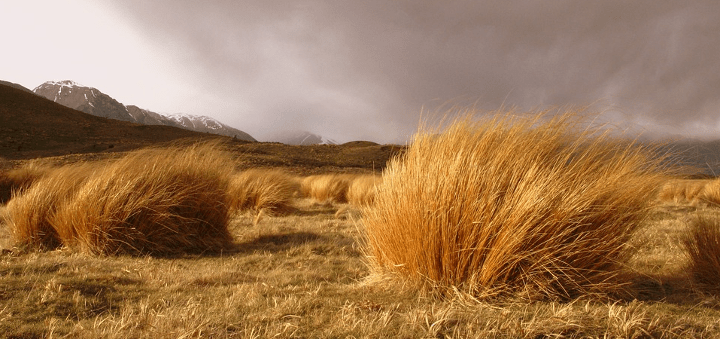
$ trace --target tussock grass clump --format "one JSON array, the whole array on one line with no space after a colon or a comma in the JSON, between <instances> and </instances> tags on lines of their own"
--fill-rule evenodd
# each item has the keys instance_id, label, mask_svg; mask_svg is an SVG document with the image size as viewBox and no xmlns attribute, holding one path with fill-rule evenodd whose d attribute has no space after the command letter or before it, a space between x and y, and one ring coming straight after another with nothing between
<instances>
[{"instance_id":1,"label":"tussock grass clump","mask_svg":"<svg viewBox=\"0 0 720 340\"><path fill-rule=\"evenodd\" d=\"M167 254L191 252L218 251L230 246L232 238L227 228L230 200L227 192L232 168L232 158L216 143L205 143L186 147L173 147L158 149L146 149L133 152L100 169L79 188L72 201L59 207L55 215L53 225L64 244L82 251L95 254Z\"/></svg>"},{"instance_id":2,"label":"tussock grass clump","mask_svg":"<svg viewBox=\"0 0 720 340\"><path fill-rule=\"evenodd\" d=\"M11 199L13 194L18 195L28 188L34 183L51 171L53 167L40 161L32 161L20 168L3 171L0 170L0 204L5 203Z\"/></svg>"},{"instance_id":3,"label":"tussock grass clump","mask_svg":"<svg viewBox=\"0 0 720 340\"><path fill-rule=\"evenodd\" d=\"M376 187L382 184L382 176L376 175L359 175L352 180L347 192L347 198L349 203L356 206L366 206L373 203L376 191Z\"/></svg>"},{"instance_id":4,"label":"tussock grass clump","mask_svg":"<svg viewBox=\"0 0 720 340\"><path fill-rule=\"evenodd\" d=\"M670 202L679 203L684 202L696 204L699 200L702 200L702 194L708 181L704 180L670 180L662 186L658 194L658 199L664 202Z\"/></svg>"},{"instance_id":5,"label":"tussock grass clump","mask_svg":"<svg viewBox=\"0 0 720 340\"><path fill-rule=\"evenodd\" d=\"M325 202L330 201L338 203L348 203L347 192L350 184L356 175L342 174L325 174L323 175L314 175L304 178L301 183L301 194L305 197L311 198L319 202Z\"/></svg>"},{"instance_id":6,"label":"tussock grass clump","mask_svg":"<svg viewBox=\"0 0 720 340\"><path fill-rule=\"evenodd\" d=\"M49 175L23 195L13 199L7 209L11 231L17 243L33 243L50 249L61 245L92 254L153 254L158 255L189 252L218 251L231 245L232 237L227 229L230 201L227 191L232 170L232 158L216 143L206 143L185 147L138 150L112 162L94 165L87 171L64 167Z\"/></svg>"},{"instance_id":7,"label":"tussock grass clump","mask_svg":"<svg viewBox=\"0 0 720 340\"><path fill-rule=\"evenodd\" d=\"M300 188L300 182L296 177L289 174L284 171L275 169L250 169L233 176L230 187L230 194L232 202L232 209L239 210L254 210L259 213L262 209L267 209L271 211L278 212L286 211L291 208L292 201Z\"/></svg>"},{"instance_id":8,"label":"tussock grass clump","mask_svg":"<svg viewBox=\"0 0 720 340\"><path fill-rule=\"evenodd\" d=\"M53 226L53 220L58 207L64 204L73 197L78 188L90 175L95 165L87 164L71 165L54 169L49 171L33 185L22 193L16 192L16 196L8 202L5 218L9 226L13 243L20 249L27 249L50 250L61 246L62 242Z\"/></svg>"},{"instance_id":9,"label":"tussock grass clump","mask_svg":"<svg viewBox=\"0 0 720 340\"><path fill-rule=\"evenodd\" d=\"M373 272L380 276L398 276L440 287L455 287L477 296L503 291L512 291L532 297L569 297L592 292L601 292L622 288L617 279L624 262L631 256L627 241L649 214L650 204L664 178L661 162L652 149L613 137L610 130L599 128L585 128L580 113L568 112L551 117L547 111L524 117L501 113L481 121L473 121L471 112L466 112L466 117L456 121L442 133L421 129L404 155L391 161L383 173L383 185L378 189L373 206L365 209L366 252Z\"/></svg>"},{"instance_id":10,"label":"tussock grass clump","mask_svg":"<svg viewBox=\"0 0 720 340\"><path fill-rule=\"evenodd\" d=\"M697 197L701 201L712 206L720 206L720 179L714 179L716 180L709 181L704 185L702 189L699 193Z\"/></svg>"},{"instance_id":11,"label":"tussock grass clump","mask_svg":"<svg viewBox=\"0 0 720 340\"><path fill-rule=\"evenodd\" d=\"M720 292L720 214L715 213L709 216L704 214L699 214L692 219L689 224L690 230L688 236L684 240L684 245L689 257L689 271L696 282L713 291Z\"/></svg>"}]
</instances>

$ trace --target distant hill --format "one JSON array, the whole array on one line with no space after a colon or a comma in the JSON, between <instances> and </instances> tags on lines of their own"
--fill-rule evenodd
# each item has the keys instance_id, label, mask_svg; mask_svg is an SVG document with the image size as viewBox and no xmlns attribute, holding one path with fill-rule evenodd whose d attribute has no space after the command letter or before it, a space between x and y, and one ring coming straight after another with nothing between
<instances>
[{"instance_id":1,"label":"distant hill","mask_svg":"<svg viewBox=\"0 0 720 340\"><path fill-rule=\"evenodd\" d=\"M0 157L8 159L20 159L61 155L73 153L84 153L108 151L121 151L181 139L207 139L209 134L196 132L170 126L144 125L94 116L59 104L21 89L2 84L0 84Z\"/></svg>"},{"instance_id":2,"label":"distant hill","mask_svg":"<svg viewBox=\"0 0 720 340\"><path fill-rule=\"evenodd\" d=\"M326 138L320 135L315 134L307 131L295 130L287 131L280 131L268 138L268 141L277 142L290 145L334 145L338 143L333 140Z\"/></svg>"},{"instance_id":3,"label":"distant hill","mask_svg":"<svg viewBox=\"0 0 720 340\"><path fill-rule=\"evenodd\" d=\"M256 141L253 137L242 131L226 125L210 117L181 114L167 116L131 105L124 105L96 88L84 86L69 80L63 81L48 81L35 88L34 93L65 106L96 116L148 125L161 125L172 126L191 130L228 136L247 141Z\"/></svg>"},{"instance_id":4,"label":"distant hill","mask_svg":"<svg viewBox=\"0 0 720 340\"><path fill-rule=\"evenodd\" d=\"M8 86L25 91L30 93L34 93L29 89L19 84L14 83L6 81L0 80L0 85L4 85Z\"/></svg>"}]
</instances>

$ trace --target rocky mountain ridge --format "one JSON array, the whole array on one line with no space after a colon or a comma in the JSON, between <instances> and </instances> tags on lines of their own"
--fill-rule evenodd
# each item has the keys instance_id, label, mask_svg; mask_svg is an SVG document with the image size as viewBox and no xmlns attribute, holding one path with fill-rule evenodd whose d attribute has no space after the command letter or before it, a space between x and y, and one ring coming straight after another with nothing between
<instances>
[{"instance_id":1,"label":"rocky mountain ridge","mask_svg":"<svg viewBox=\"0 0 720 340\"><path fill-rule=\"evenodd\" d=\"M132 105L125 105L95 88L85 86L70 80L62 81L48 81L35 88L34 93L67 107L96 116L147 125L162 125L178 127L194 131L223 135L249 141L256 141L253 137L246 133L222 123L210 117L184 114L170 115L164 115Z\"/></svg>"}]
</instances>

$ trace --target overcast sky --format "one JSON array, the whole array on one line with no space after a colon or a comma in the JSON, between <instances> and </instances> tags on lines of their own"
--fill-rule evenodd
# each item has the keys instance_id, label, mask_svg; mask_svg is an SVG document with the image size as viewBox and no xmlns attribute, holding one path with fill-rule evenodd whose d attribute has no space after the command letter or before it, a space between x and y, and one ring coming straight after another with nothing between
<instances>
[{"instance_id":1,"label":"overcast sky","mask_svg":"<svg viewBox=\"0 0 720 340\"><path fill-rule=\"evenodd\" d=\"M369 140L383 143L405 142L416 129L422 108L432 111L445 104L477 102L482 109L495 109L503 105L528 109L551 106L595 104L618 124L636 123L650 130L695 137L720 138L720 1L409 1L288 1L256 0L200 1L160 0L20 1L0 0L0 79L15 82L32 89L47 80L72 80L98 89L124 103L163 113L185 113L210 116L263 140L280 130L306 130L338 141Z\"/></svg>"}]
</instances>

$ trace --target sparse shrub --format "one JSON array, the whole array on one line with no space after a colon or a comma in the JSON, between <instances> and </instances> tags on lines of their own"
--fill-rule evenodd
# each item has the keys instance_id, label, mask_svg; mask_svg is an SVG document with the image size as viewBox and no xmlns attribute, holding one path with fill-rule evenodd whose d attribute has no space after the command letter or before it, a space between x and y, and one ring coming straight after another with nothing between
<instances>
[{"instance_id":1,"label":"sparse shrub","mask_svg":"<svg viewBox=\"0 0 720 340\"><path fill-rule=\"evenodd\" d=\"M20 194L19 192L8 202L5 218L9 226L13 243L21 249L32 249L49 250L59 247L62 243L52 225L52 220L57 209L74 195L78 188L87 178L95 166L88 164L79 164L54 169L50 171L29 188Z\"/></svg>"},{"instance_id":2,"label":"sparse shrub","mask_svg":"<svg viewBox=\"0 0 720 340\"><path fill-rule=\"evenodd\" d=\"M0 204L5 203L10 200L13 195L18 195L29 187L50 171L53 168L49 165L39 161L32 161L19 168L4 171L0 171Z\"/></svg>"},{"instance_id":3,"label":"sparse shrub","mask_svg":"<svg viewBox=\"0 0 720 340\"><path fill-rule=\"evenodd\" d=\"M699 214L690 221L690 231L688 236L684 241L684 245L689 257L689 271L696 282L713 291L720 291L720 214L715 213L710 216Z\"/></svg>"},{"instance_id":4,"label":"sparse shrub","mask_svg":"<svg viewBox=\"0 0 720 340\"><path fill-rule=\"evenodd\" d=\"M349 203L356 206L366 206L373 203L376 191L376 187L382 184L382 177L378 175L359 175L352 180L347 192L347 198Z\"/></svg>"},{"instance_id":5,"label":"sparse shrub","mask_svg":"<svg viewBox=\"0 0 720 340\"><path fill-rule=\"evenodd\" d=\"M246 210L251 209L259 212L263 209L268 209L275 212L288 210L291 206L292 201L294 197L299 190L300 186L299 180L295 177L281 170L265 169L252 169L241 172L233 177L229 190L232 202L232 209L241 210Z\"/></svg>"},{"instance_id":6,"label":"sparse shrub","mask_svg":"<svg viewBox=\"0 0 720 340\"><path fill-rule=\"evenodd\" d=\"M47 178L47 183L54 179L57 187L36 185L27 193L13 200L7 209L13 234L21 236L27 233L30 237L15 237L19 241L28 240L34 242L38 239L35 235L60 242L48 242L48 249L61 244L80 251L96 254L166 254L220 250L231 245L232 237L227 229L229 203L228 188L233 160L215 143L207 143L182 148L146 149L133 152L117 160L95 168L83 181L62 172Z\"/></svg>"},{"instance_id":7,"label":"sparse shrub","mask_svg":"<svg viewBox=\"0 0 720 340\"><path fill-rule=\"evenodd\" d=\"M612 137L609 130L585 127L579 113L569 112L552 116L547 112L526 116L499 114L481 121L473 121L472 112L465 112L466 116L456 121L442 133L421 129L404 155L391 161L383 173L384 184L377 191L374 205L363 210L366 245L372 272L381 276L390 273L438 287L455 287L474 295L513 291L532 297L569 297L589 292L604 292L621 288L621 282L617 279L623 264L631 254L626 242L649 214L651 201L664 177L660 170L661 163L653 149Z\"/></svg>"},{"instance_id":8,"label":"sparse shrub","mask_svg":"<svg viewBox=\"0 0 720 340\"><path fill-rule=\"evenodd\" d=\"M348 203L347 192L351 182L356 175L342 174L325 174L323 175L315 175L304 178L301 183L301 192L303 196L311 198L319 202L323 202L330 201L338 203Z\"/></svg>"}]
</instances>

